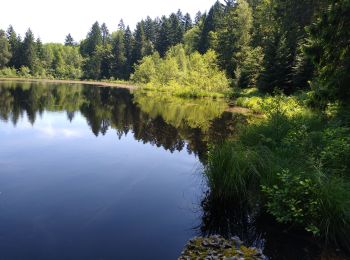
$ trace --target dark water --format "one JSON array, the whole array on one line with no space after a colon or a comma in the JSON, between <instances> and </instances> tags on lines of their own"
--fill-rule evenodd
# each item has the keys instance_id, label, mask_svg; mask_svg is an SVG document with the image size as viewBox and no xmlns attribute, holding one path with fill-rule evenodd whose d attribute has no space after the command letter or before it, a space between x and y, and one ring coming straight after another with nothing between
<instances>
[{"instance_id":1,"label":"dark water","mask_svg":"<svg viewBox=\"0 0 350 260\"><path fill-rule=\"evenodd\" d=\"M187 241L193 236L213 234L238 235L248 244L261 247L273 259L309 259L313 248L298 237L285 234L279 226L255 212L212 201L205 185L202 168L206 160L207 144L218 142L235 133L238 122L244 122L244 116L225 112L226 102L185 100L159 95L136 93L130 94L129 90L76 85L47 85L31 83L0 82L0 259L176 259Z\"/></svg>"}]
</instances>

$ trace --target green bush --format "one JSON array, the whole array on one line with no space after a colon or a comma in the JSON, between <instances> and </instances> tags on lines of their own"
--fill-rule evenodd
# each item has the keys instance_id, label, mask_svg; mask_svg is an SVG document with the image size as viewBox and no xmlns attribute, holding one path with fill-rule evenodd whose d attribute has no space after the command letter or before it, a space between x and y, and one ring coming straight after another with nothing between
<instances>
[{"instance_id":1,"label":"green bush","mask_svg":"<svg viewBox=\"0 0 350 260\"><path fill-rule=\"evenodd\" d=\"M262 190L265 194L267 198L267 205L268 212L275 216L277 221L283 223L294 223L305 226L306 230L316 235L320 235L320 228L318 227L318 223L320 215L320 203L318 196L319 187L314 181L309 178L302 177L301 175L291 174L288 169L281 173L277 173L278 182L272 186L268 186L262 185Z\"/></svg>"},{"instance_id":2,"label":"green bush","mask_svg":"<svg viewBox=\"0 0 350 260\"><path fill-rule=\"evenodd\" d=\"M28 67L24 66L22 66L19 71L19 73L18 73L20 77L29 78L31 78L30 69Z\"/></svg>"},{"instance_id":3,"label":"green bush","mask_svg":"<svg viewBox=\"0 0 350 260\"><path fill-rule=\"evenodd\" d=\"M13 77L18 77L17 72L15 68L10 68L6 67L0 70L0 77L6 77L4 78L8 77L10 78Z\"/></svg>"},{"instance_id":4,"label":"green bush","mask_svg":"<svg viewBox=\"0 0 350 260\"><path fill-rule=\"evenodd\" d=\"M134 82L144 84L149 89L154 89L162 91L166 91L178 96L187 97L220 96L225 95L229 90L229 82L224 73L219 70L217 64L217 60L215 52L211 50L202 55L197 52L188 55L182 45L178 45L170 48L165 57L161 59L158 53L146 57L135 67L135 71L131 78Z\"/></svg>"}]
</instances>

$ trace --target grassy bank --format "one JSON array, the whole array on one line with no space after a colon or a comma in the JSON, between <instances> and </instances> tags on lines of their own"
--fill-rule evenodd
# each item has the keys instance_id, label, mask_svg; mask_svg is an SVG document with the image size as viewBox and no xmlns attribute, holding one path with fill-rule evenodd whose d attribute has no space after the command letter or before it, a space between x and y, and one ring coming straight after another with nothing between
<instances>
[{"instance_id":1,"label":"grassy bank","mask_svg":"<svg viewBox=\"0 0 350 260\"><path fill-rule=\"evenodd\" d=\"M302 93L296 96L288 97L282 95L272 96L265 96L253 89L244 91L236 100L237 105L249 107L260 113L264 113L264 118L240 129L239 138L211 148L209 155L209 160L205 170L211 192L214 197L221 199L251 203L260 207L270 214L279 222L284 223L296 228L302 228L316 236L350 249L350 181L350 128L346 116L340 117L340 109L334 106L329 108L325 113L310 110L306 105L308 94Z\"/></svg>"}]
</instances>

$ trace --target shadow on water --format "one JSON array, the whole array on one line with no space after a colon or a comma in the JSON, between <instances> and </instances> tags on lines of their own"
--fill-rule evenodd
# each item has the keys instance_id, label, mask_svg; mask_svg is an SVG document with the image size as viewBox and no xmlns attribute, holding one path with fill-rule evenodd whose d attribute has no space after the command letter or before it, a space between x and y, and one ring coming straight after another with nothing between
<instances>
[{"instance_id":1,"label":"shadow on water","mask_svg":"<svg viewBox=\"0 0 350 260\"><path fill-rule=\"evenodd\" d=\"M252 202L244 203L231 201L219 200L213 197L208 190L201 202L200 206L202 214L202 220L200 226L195 228L200 236L207 236L219 234L227 238L234 236L239 236L246 245L261 248L269 259L288 260L305 260L328 259L338 260L347 258L334 254L334 248L329 249L323 247L302 230L296 230L291 227L277 223L259 207L256 202Z\"/></svg>"}]
</instances>

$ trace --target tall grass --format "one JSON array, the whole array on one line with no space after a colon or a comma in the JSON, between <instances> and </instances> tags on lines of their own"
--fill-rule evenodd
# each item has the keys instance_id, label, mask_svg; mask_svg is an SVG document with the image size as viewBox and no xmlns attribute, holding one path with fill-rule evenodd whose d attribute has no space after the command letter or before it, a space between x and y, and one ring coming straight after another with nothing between
<instances>
[{"instance_id":1,"label":"tall grass","mask_svg":"<svg viewBox=\"0 0 350 260\"><path fill-rule=\"evenodd\" d=\"M251 193L258 193L256 205L262 205L277 221L299 227L303 227L307 231L322 237L327 241L338 243L350 250L350 163L350 128L339 121L318 113L312 113L306 109L298 109L291 112L285 103L287 99L283 97L274 97L274 102L265 103L266 119L241 128L238 139L211 148L209 155L209 160L205 170L211 192L215 197L234 200L248 201Z\"/></svg>"},{"instance_id":2,"label":"tall grass","mask_svg":"<svg viewBox=\"0 0 350 260\"><path fill-rule=\"evenodd\" d=\"M272 155L269 149L263 146L249 147L245 147L242 143L238 142L232 143L228 142L214 148L209 153L209 157L208 164L206 168L206 174L211 191L215 197L220 198L231 199L238 198L242 199L247 198L248 193L258 191L261 184L262 179L266 179L272 171L273 166L271 162Z\"/></svg>"}]
</instances>

